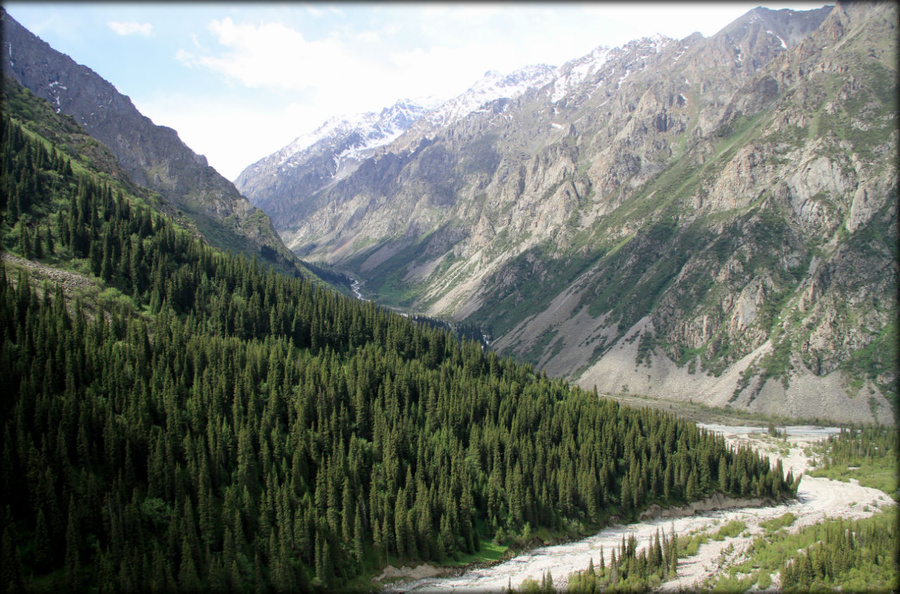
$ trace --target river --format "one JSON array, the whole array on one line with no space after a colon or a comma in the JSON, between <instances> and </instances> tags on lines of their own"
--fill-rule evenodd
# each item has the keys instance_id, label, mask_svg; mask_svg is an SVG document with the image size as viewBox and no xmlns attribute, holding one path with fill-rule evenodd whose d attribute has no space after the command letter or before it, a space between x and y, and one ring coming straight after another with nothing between
<instances>
[{"instance_id":1,"label":"river","mask_svg":"<svg viewBox=\"0 0 900 594\"><path fill-rule=\"evenodd\" d=\"M361 282L357 279L352 279L351 289L354 294L356 298L362 301L370 301L362 296L361 289Z\"/></svg>"},{"instance_id":2,"label":"river","mask_svg":"<svg viewBox=\"0 0 900 594\"><path fill-rule=\"evenodd\" d=\"M556 590L567 587L569 573L587 568L591 559L598 565L601 546L608 561L613 548L620 546L623 536L636 535L639 550L646 547L657 532L683 534L695 530L705 530L735 520L743 521L748 528L740 535L720 541L710 540L701 547L697 555L678 560L678 578L662 585L662 590L688 589L715 573L722 572L721 566L737 560L756 536L763 533L760 522L780 516L789 511L798 517L791 529L811 525L825 518L843 517L853 519L872 515L880 505L894 505L893 500L879 490L822 478L804 476L799 486L796 501L768 507L745 507L698 512L689 516L677 518L659 518L635 524L612 526L593 536L574 542L534 549L501 563L488 567L468 570L460 575L409 580L391 586L390 592L423 592L457 590L468 591L500 591L509 586L516 588L529 578L540 582L545 572L551 572ZM795 476L807 469L808 461L803 451L804 447L841 430L834 427L795 426L782 428L786 434L786 442L766 437L766 428L700 424L706 429L722 433L730 444L749 443L775 460L789 444L789 454L781 457L785 472L792 471Z\"/></svg>"}]
</instances>

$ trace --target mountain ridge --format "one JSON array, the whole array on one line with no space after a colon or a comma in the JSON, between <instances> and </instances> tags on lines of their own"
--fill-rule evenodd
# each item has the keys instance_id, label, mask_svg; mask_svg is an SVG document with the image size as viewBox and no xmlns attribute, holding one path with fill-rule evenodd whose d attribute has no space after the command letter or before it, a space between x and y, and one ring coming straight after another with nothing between
<instances>
[{"instance_id":1,"label":"mountain ridge","mask_svg":"<svg viewBox=\"0 0 900 594\"><path fill-rule=\"evenodd\" d=\"M297 260L285 247L268 217L238 192L234 185L209 166L205 157L196 154L181 141L175 130L155 124L137 110L130 99L88 67L78 64L68 56L59 52L23 27L4 10L0 8L0 23L2 27L3 71L40 97L50 102L60 112L70 115L93 136L108 146L134 182L159 192L170 204L188 214L211 244L251 254L255 253L286 271L297 270Z\"/></svg>"},{"instance_id":2,"label":"mountain ridge","mask_svg":"<svg viewBox=\"0 0 900 594\"><path fill-rule=\"evenodd\" d=\"M416 139L428 131L458 121L479 108L487 101L515 96L546 79L551 68L539 65L523 68L505 75L490 70L467 91L443 103L421 104L411 100L403 100L378 112L331 118L313 132L299 137L285 147L247 167L234 182L242 193L252 197L253 204L262 208L279 222L279 226L289 225L306 216L313 206L283 199L292 195L311 195L333 185L354 172L362 161L376 155L379 150L399 138ZM401 139L400 143L415 142Z\"/></svg>"}]
</instances>

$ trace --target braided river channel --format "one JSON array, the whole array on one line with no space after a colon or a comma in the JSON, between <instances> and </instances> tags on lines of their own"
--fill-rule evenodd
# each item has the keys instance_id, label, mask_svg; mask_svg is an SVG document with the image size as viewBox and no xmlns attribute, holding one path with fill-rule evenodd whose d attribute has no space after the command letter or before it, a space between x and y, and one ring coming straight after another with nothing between
<instances>
[{"instance_id":1,"label":"braided river channel","mask_svg":"<svg viewBox=\"0 0 900 594\"><path fill-rule=\"evenodd\" d=\"M533 549L495 565L467 570L457 575L436 577L422 577L418 568L395 570L394 576L404 578L385 589L394 592L413 592L462 591L497 592L509 587L518 588L528 578L539 582L547 571L551 573L556 590L566 589L569 573L586 569L590 561L599 564L601 547L607 560L612 551L633 534L638 542L638 550L648 546L656 532L680 535L693 531L715 531L717 526L736 520L744 522L747 528L739 535L719 541L711 539L701 546L697 555L680 559L677 570L678 577L663 584L660 589L666 591L690 590L707 578L740 561L753 539L764 532L760 523L790 512L798 517L790 529L795 530L827 518L855 519L874 515L880 506L896 504L880 490L861 486L856 481L848 483L803 475L795 501L771 506L740 506L751 502L726 501L722 498L689 508L669 510L669 514L633 524L611 526L594 535L579 541ZM700 424L702 428L722 433L728 443L734 445L749 444L768 455L772 463L780 456L785 473L793 471L794 477L807 470L809 462L803 448L841 430L835 427L791 426L785 428L786 440L769 438L764 427L714 425Z\"/></svg>"}]
</instances>

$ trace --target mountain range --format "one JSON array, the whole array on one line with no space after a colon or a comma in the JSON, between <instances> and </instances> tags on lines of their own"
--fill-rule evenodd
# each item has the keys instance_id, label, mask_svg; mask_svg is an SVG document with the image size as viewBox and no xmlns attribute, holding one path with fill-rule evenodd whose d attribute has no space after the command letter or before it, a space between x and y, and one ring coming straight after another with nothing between
<instances>
[{"instance_id":1,"label":"mountain range","mask_svg":"<svg viewBox=\"0 0 900 594\"><path fill-rule=\"evenodd\" d=\"M281 153L273 178L318 160L322 170L306 179L316 201L294 224L320 223L353 207L362 213L294 248L356 274L355 289L410 309L452 316L458 335L481 326L492 346L455 336L444 326L324 287L280 241L270 220L167 129L154 126L104 80L20 30L2 10L5 67L0 97L0 503L0 588L6 591L370 591L397 575L392 564L458 572L549 543L597 534L603 527L722 506L766 506L796 498L803 479L769 456L669 410L627 406L553 375L576 377L581 383L649 391L680 376L701 400L739 371L729 406L771 412L780 404L798 418L889 422L896 360L896 73L892 68L894 7L851 5L804 13L754 11L714 41L655 38L596 52L557 69L539 66L505 77L490 72L471 92L441 106L406 103L360 118L338 118ZM822 554L839 588L890 589L891 511L869 523L817 524L789 534L793 513L764 522L793 543L777 561L781 586L820 584ZM712 535L658 531L639 548L634 536L598 567L570 575L570 587L652 589L683 575L697 540L747 532L737 520ZM892 495L893 426L844 431L819 445L825 472L870 466L859 477ZM742 589L775 585L767 565L740 582ZM548 570L542 588L555 587Z\"/></svg>"},{"instance_id":2,"label":"mountain range","mask_svg":"<svg viewBox=\"0 0 900 594\"><path fill-rule=\"evenodd\" d=\"M332 125L247 168L235 183L242 193L269 214L286 244L302 258L330 265L357 278L368 298L407 310L482 326L494 349L532 363L549 373L610 394L635 394L798 418L892 422L897 395L897 198L896 7L877 3L842 3L807 11L754 9L709 38L697 34L678 40L658 36L596 51L558 67L534 66L505 77L492 73L452 102L430 108L405 102L353 122Z\"/></svg>"},{"instance_id":3,"label":"mountain range","mask_svg":"<svg viewBox=\"0 0 900 594\"><path fill-rule=\"evenodd\" d=\"M890 3L841 3L807 11L754 9L712 37L645 38L614 48L602 47L558 67L535 65L507 75L490 71L468 91L447 102L401 101L379 112L327 121L321 128L247 168L232 185L167 128L155 125L109 83L51 48L3 12L3 71L111 148L114 174L150 191L147 198L216 247L261 258L285 273L298 274L301 258L355 278L365 297L408 311L480 328L491 348L605 394L637 394L795 418L892 422L897 399L896 50L896 10Z\"/></svg>"},{"instance_id":4,"label":"mountain range","mask_svg":"<svg viewBox=\"0 0 900 594\"><path fill-rule=\"evenodd\" d=\"M411 128L420 129L442 128L460 120L492 101L514 97L534 86L549 81L554 70L546 65L523 69L505 76L490 70L468 91L446 102L401 101L379 112L331 119L311 134L301 136L284 148L246 168L234 182L243 195L252 196L254 204L263 209L284 228L297 224L322 204L308 198L354 173L362 162L377 154L378 149L390 145ZM300 239L282 235L291 244Z\"/></svg>"}]
</instances>

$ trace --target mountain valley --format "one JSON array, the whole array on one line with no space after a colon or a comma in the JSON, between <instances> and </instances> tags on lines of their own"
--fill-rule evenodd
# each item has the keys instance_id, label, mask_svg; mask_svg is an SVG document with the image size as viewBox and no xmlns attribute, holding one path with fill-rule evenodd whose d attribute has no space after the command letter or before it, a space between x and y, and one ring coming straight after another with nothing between
<instances>
[{"instance_id":1,"label":"mountain valley","mask_svg":"<svg viewBox=\"0 0 900 594\"><path fill-rule=\"evenodd\" d=\"M326 139L288 158L289 148L246 169L237 183L250 200L268 212L287 245L301 257L349 273L375 301L423 314L481 326L496 350L534 364L548 373L609 394L633 393L800 419L893 422L897 393L897 227L896 10L886 3L850 3L802 12L756 8L712 37L646 38L612 49L604 47L555 69L536 67L514 73L486 103L466 102L485 82L458 98L455 118L410 116L398 138L373 148L349 169L336 166L341 145ZM291 158L290 170L272 166Z\"/></svg>"},{"instance_id":2,"label":"mountain valley","mask_svg":"<svg viewBox=\"0 0 900 594\"><path fill-rule=\"evenodd\" d=\"M688 588L885 590L896 584L897 213L896 6L856 3L802 12L755 9L713 37L649 38L594 52L556 68L540 64L505 75L490 70L469 91L445 103L405 101L363 116L338 117L246 170L232 185L180 140L176 131L154 125L114 86L33 35L1 8L3 64L0 127L0 584L3 591L368 591L385 588L520 588L557 588L639 590ZM787 427L787 420L833 421L842 427ZM769 429L703 424L765 419ZM436 575L404 586L391 578Z\"/></svg>"},{"instance_id":3,"label":"mountain valley","mask_svg":"<svg viewBox=\"0 0 900 594\"><path fill-rule=\"evenodd\" d=\"M686 503L715 493L780 501L795 496L798 480L754 451L727 448L724 440L673 414L622 406L457 338L443 329L419 323L377 305L341 295L306 275L298 278L206 244L141 187L119 178L115 156L71 119L9 78L3 88L2 234L0 270L0 377L3 381L0 497L2 541L1 585L8 591L94 590L364 590L392 559L451 563L501 547L529 547L538 538L569 538L639 514L650 505Z\"/></svg>"}]
</instances>

